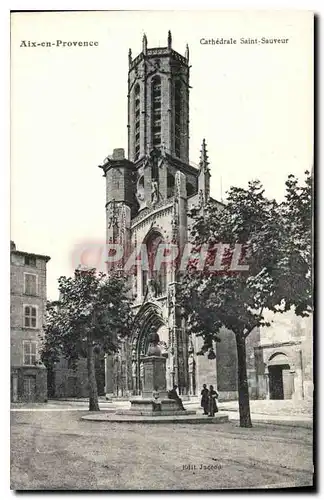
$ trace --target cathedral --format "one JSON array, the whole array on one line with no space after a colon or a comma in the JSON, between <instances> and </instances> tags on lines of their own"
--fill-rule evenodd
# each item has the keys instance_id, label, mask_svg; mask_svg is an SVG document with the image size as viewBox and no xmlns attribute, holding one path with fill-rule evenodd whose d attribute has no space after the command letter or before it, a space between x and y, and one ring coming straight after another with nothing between
<instances>
[{"instance_id":1,"label":"cathedral","mask_svg":"<svg viewBox=\"0 0 324 500\"><path fill-rule=\"evenodd\" d=\"M117 243L125 248L135 248L145 244L149 261L156 255L161 244L173 243L181 250L189 239L190 221L188 214L193 207L200 211L210 196L210 171L205 140L202 141L199 164L194 165L189 160L189 49L187 45L183 56L172 48L172 32L168 32L166 47L148 48L147 35L143 36L141 53L134 58L130 49L128 56L128 153L126 159L124 149L114 149L113 154L105 159L101 168L106 179L106 240L108 244ZM158 270L138 265L130 278L136 316L133 330L118 354L105 356L105 392L108 397L127 397L141 394L143 382L143 370L141 359L146 353L150 334L158 333L163 354L166 358L167 389L177 384L180 393L184 398L199 395L203 383L212 384L217 387L224 399L236 399L236 353L234 336L224 335L224 342L212 347L205 356L197 355L201 347L202 339L189 336L179 310L178 290L179 276L175 267L162 265Z\"/></svg>"},{"instance_id":2,"label":"cathedral","mask_svg":"<svg viewBox=\"0 0 324 500\"><path fill-rule=\"evenodd\" d=\"M236 343L234 333L223 329L217 334L221 341L213 344L205 355L200 355L202 339L188 333L179 305L179 284L181 280L181 269L164 261L159 267L154 265L162 250L173 245L181 253L190 240L191 210L202 211L210 196L210 181L212 170L208 161L206 141L202 140L201 150L197 152L198 165L189 162L189 48L186 47L184 56L173 49L171 35L169 31L165 47L148 48L146 35L142 36L142 52L133 59L130 49L128 57L128 153L126 159L124 149L116 148L100 167L106 180L106 243L124 250L119 264L128 275L135 319L128 336L116 354L98 356L96 367L98 393L109 398L126 398L142 395L144 377L142 358L146 355L151 334L158 334L161 352L166 359L166 378L167 390L176 384L183 399L199 397L203 383L214 385L219 393L220 401L237 400L237 366ZM313 388L312 337L312 318L297 317L292 310L285 313L269 316L271 326L254 329L246 339L246 362L250 399L312 399ZM80 360L76 369L69 368L68 360L62 358L48 375L49 397L88 397L88 381L85 358ZM136 255L139 248L145 248L146 264L142 260L130 268L128 256ZM213 200L222 209L223 203Z\"/></svg>"}]
</instances>

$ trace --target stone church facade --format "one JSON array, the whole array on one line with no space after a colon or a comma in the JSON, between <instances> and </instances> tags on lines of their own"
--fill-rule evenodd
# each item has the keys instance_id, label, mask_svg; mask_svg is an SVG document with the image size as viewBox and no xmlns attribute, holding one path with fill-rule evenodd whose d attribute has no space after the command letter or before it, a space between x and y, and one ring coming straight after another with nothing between
<instances>
[{"instance_id":1,"label":"stone church facade","mask_svg":"<svg viewBox=\"0 0 324 500\"><path fill-rule=\"evenodd\" d=\"M186 327L179 313L178 284L181 278L174 266L162 266L157 271L149 265L164 244L172 243L181 250L189 239L190 221L188 214L193 207L201 211L210 196L210 183L211 171L208 160L206 143L203 139L198 166L189 162L189 51L187 46L184 56L173 50L170 32L165 47L148 49L146 36L143 37L142 51L134 60L129 52L128 95L128 154L126 159L124 149L115 149L112 155L107 157L100 167L106 180L106 240L108 244L116 244L129 254L143 244L147 251L148 266L138 265L129 276L136 317L130 337L122 344L119 352L99 359L96 368L99 395L121 398L142 394L144 372L141 357L146 354L150 333L158 333L166 365L167 389L176 383L183 398L193 398L200 395L202 384L214 384L220 395L220 401L237 399L237 361L235 335L224 329L218 333L221 340L203 356L197 354L201 348L201 339L187 334ZM246 358L250 399L272 399L313 400L313 383L312 318L300 318L290 312L269 316L271 326L253 330L246 340ZM88 391L86 360L81 359L75 370L68 366L67 360L62 360L49 375L49 397L87 397Z\"/></svg>"},{"instance_id":2,"label":"stone church facade","mask_svg":"<svg viewBox=\"0 0 324 500\"><path fill-rule=\"evenodd\" d=\"M199 396L202 384L214 384L220 395L220 400L237 399L237 359L234 333L224 330L220 332L221 343L214 344L206 355L197 355L201 348L201 339L188 334L179 310L178 285L181 277L174 266L161 266L157 271L150 266L163 244L173 243L181 252L188 241L191 221L188 214L193 207L201 211L210 197L210 170L205 139L202 143L198 166L189 162L189 50L187 45L184 56L172 49L172 39L169 31L166 47L148 48L146 35L142 41L142 52L133 59L129 50L128 93L128 154L126 159L124 149L115 149L100 167L106 180L106 242L121 246L129 253L143 244L147 250L148 268L137 265L130 278L136 318L130 339L122 345L118 354L105 357L105 392L108 397L127 397L141 394L144 374L141 358L146 354L150 333L158 333L166 360L167 389L177 383L181 396L186 397ZM313 388L312 337L312 319L298 318L291 312L273 316L271 327L256 329L248 336L246 346L249 390L251 399L312 399Z\"/></svg>"},{"instance_id":3,"label":"stone church facade","mask_svg":"<svg viewBox=\"0 0 324 500\"><path fill-rule=\"evenodd\" d=\"M189 161L189 50L187 45L184 56L172 49L172 37L169 31L166 47L148 48L145 34L142 43L142 52L133 59L129 51L128 94L128 158L122 149L115 149L112 155L106 158L101 168L106 179L106 240L108 244L119 244L126 250L145 245L149 261L157 255L160 245L171 243L182 249L188 240L190 221L187 214L193 206L201 210L210 196L210 172L205 139L202 143L199 165L193 166ZM207 356L196 356L201 346L198 338L189 337L179 311L178 290L179 275L174 266L162 266L156 271L149 264L147 269L139 265L130 278L136 316L132 338L124 343L119 354L106 357L106 395L111 396L127 397L131 395L140 395L143 383L143 373L141 358L146 352L149 334L158 332L167 360L167 389L176 383L182 396L193 396L199 393L203 383L216 385L224 398L236 398L236 355L235 342L228 342L225 334L220 358L214 345Z\"/></svg>"}]
</instances>

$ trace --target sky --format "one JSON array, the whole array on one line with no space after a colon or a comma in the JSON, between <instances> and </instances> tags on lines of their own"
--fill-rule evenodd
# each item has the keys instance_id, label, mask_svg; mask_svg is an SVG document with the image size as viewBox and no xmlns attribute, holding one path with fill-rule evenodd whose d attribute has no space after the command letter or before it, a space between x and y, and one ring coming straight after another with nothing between
<instances>
[{"instance_id":1,"label":"sky","mask_svg":"<svg viewBox=\"0 0 324 500\"><path fill-rule=\"evenodd\" d=\"M202 138L206 139L211 171L211 195L217 199L224 198L231 185L246 187L249 180L260 179L264 185L268 196L283 199L287 175L292 173L303 179L304 170L310 170L313 162L313 36L312 13L303 11L276 11L118 12L110 12L43 12L14 13L11 17L11 237L19 250L49 255L47 284L49 300L57 298L57 277L73 274L73 257L76 246L105 240L105 180L98 166L114 148L123 147L127 152L127 93L128 49L132 48L133 58L140 52L143 33L147 35L149 48L166 46L168 29L172 30L173 48L183 55L188 42L191 68L190 88L190 160L198 163ZM98 47L22 47L22 40L38 42L49 41L98 41ZM288 38L287 44L240 44L240 38ZM235 38L238 44L216 45L201 44L200 39Z\"/></svg>"}]
</instances>

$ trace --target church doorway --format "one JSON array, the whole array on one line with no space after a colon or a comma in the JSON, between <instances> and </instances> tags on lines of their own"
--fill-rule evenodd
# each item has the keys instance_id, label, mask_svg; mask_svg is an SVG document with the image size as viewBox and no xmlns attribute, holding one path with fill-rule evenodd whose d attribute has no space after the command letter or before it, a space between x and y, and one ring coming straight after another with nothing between
<instances>
[{"instance_id":1,"label":"church doorway","mask_svg":"<svg viewBox=\"0 0 324 500\"><path fill-rule=\"evenodd\" d=\"M270 358L268 366L269 376L269 393L270 399L279 400L287 399L291 399L294 391L294 377L287 357L285 354L279 353Z\"/></svg>"},{"instance_id":2,"label":"church doorway","mask_svg":"<svg viewBox=\"0 0 324 500\"><path fill-rule=\"evenodd\" d=\"M167 326L164 321L161 309L155 304L148 302L141 309L137 317L137 331L133 340L132 363L132 391L133 395L140 395L144 384L144 369L142 361L142 357L146 355L149 346L150 338L153 333L157 333L160 339L159 346L161 350L161 354L166 358L166 376L168 380L168 375L172 370L169 357L169 331Z\"/></svg>"}]
</instances>

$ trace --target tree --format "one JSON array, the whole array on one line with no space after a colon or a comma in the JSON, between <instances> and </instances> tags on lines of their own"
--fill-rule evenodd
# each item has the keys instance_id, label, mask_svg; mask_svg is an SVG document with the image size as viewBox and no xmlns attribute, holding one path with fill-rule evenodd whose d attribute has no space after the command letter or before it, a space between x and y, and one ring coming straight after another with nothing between
<instances>
[{"instance_id":1,"label":"tree","mask_svg":"<svg viewBox=\"0 0 324 500\"><path fill-rule=\"evenodd\" d=\"M310 263L311 213L311 182L307 171L306 186L300 187L296 179L290 175L286 184L287 190L284 202L278 203L265 197L263 187L259 181L249 182L248 189L233 187L229 190L226 204L223 208L211 200L202 211L191 211L193 222L190 237L194 255L201 255L203 249L207 249L204 265L196 258L191 258L181 280L180 291L183 313L187 321L188 331L202 337L203 343L201 354L211 350L213 341L219 341L219 330L224 327L235 334L237 350L239 410L241 427L252 427L251 421L246 363L246 337L256 328L269 325L263 316L266 309L278 312L284 312L295 306L296 315L308 315L311 307L311 286L309 270ZM245 268L240 268L244 261ZM214 264L218 258L218 266Z\"/></svg>"},{"instance_id":2,"label":"tree","mask_svg":"<svg viewBox=\"0 0 324 500\"><path fill-rule=\"evenodd\" d=\"M312 269L313 223L313 178L307 170L305 173L305 181L302 186L294 175L289 175L286 184L286 196L284 201L281 205L281 212L285 237L282 242L282 251L284 255L281 264L282 281L285 278L286 284L282 282L279 284L286 287L285 300L285 311L294 306L297 315L302 316L308 315L313 306L312 297L313 282L312 279Z\"/></svg>"},{"instance_id":3,"label":"tree","mask_svg":"<svg viewBox=\"0 0 324 500\"><path fill-rule=\"evenodd\" d=\"M75 362L81 357L87 357L87 364L89 388L89 411L99 411L97 384L95 374L95 356L94 352L100 349L106 353L116 352L119 348L121 340L127 336L131 330L132 317L131 304L128 294L126 279L116 275L107 276L101 272L98 276L95 270L77 270L74 277L59 277L60 301L48 302L45 327L45 340L41 354L43 362L49 367L63 355L68 359Z\"/></svg>"}]
</instances>

